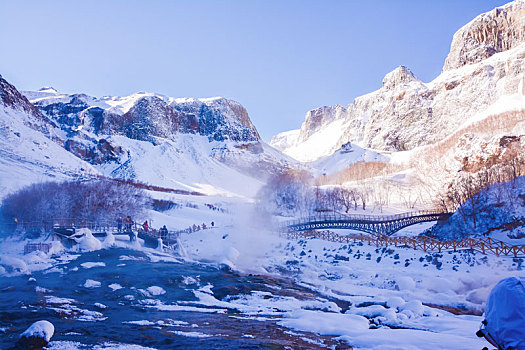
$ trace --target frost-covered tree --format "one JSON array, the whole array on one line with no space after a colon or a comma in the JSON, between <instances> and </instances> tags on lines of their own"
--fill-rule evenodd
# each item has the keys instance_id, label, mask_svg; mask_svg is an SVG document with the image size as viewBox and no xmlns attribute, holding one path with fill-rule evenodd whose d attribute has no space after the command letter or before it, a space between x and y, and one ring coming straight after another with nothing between
<instances>
[{"instance_id":1,"label":"frost-covered tree","mask_svg":"<svg viewBox=\"0 0 525 350\"><path fill-rule=\"evenodd\" d=\"M36 227L44 227L60 222L99 222L114 222L117 217L126 215L137 216L142 214L145 209L149 206L150 200L141 189L131 185L112 180L99 180L84 182L50 182L34 184L26 187L5 197L1 204L0 210L3 222L15 222Z\"/></svg>"}]
</instances>

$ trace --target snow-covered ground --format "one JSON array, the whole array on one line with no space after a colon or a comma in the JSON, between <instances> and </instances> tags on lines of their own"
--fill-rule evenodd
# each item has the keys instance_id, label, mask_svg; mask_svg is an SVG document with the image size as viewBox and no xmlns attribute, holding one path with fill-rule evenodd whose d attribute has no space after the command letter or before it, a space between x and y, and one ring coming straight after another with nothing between
<instances>
[{"instance_id":1,"label":"snow-covered ground","mask_svg":"<svg viewBox=\"0 0 525 350\"><path fill-rule=\"evenodd\" d=\"M222 211L209 209L205 204L219 200L202 196L186 197L193 204L161 213L151 212L153 228L165 224L172 229L185 228L193 224L214 223L214 228L180 235L185 254L183 258L187 263L202 263L227 267L242 274L291 278L299 286L320 293L321 298L304 300L297 296L282 296L273 292L252 290L235 296L217 293L214 283L202 284L197 276L186 276L184 280L190 285L195 285L192 301L162 302L162 296L172 293L169 285L153 284L137 289L138 295L133 296L121 282L87 276L78 283L83 290L90 291L107 288L112 291L126 291L129 299L148 309L169 312L225 313L236 309L248 320L274 323L293 332L306 332L339 339L358 349L464 349L481 348L485 345L474 335L480 324L485 301L493 285L504 277L521 275L521 259L490 256L469 252L444 252L440 254L428 254L408 248L378 247L360 243L344 244L312 239L290 241L280 237L272 226L272 217L265 216L253 205L238 198L222 202ZM2 239L0 246L0 272L5 278L22 274L30 275L38 272L68 274L73 272L63 267L90 251L124 248L144 252L151 263L181 260L148 248L121 238L94 243L91 235L86 235L85 242L67 250L56 240L49 254L38 252L22 255L26 240ZM56 303L55 308L80 315L89 322L106 322L103 308L97 307L96 311L86 310L75 303L49 299L48 303ZM112 268L106 260L81 262L75 273L98 273ZM196 330L173 330L179 336L208 339L207 334ZM406 228L398 234L413 235L425 230L431 222ZM59 349L72 344L51 341L52 349ZM121 257L121 264L137 259L130 255ZM153 318L140 322L155 323ZM108 305L102 298L97 304ZM277 284L272 287L277 291L282 287Z\"/></svg>"}]
</instances>

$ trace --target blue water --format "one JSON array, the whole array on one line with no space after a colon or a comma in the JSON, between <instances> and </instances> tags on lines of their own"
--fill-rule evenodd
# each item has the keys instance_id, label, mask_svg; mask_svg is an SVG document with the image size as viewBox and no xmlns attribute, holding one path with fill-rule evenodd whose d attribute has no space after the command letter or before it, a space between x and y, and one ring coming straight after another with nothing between
<instances>
[{"instance_id":1,"label":"blue water","mask_svg":"<svg viewBox=\"0 0 525 350\"><path fill-rule=\"evenodd\" d=\"M299 336L288 334L272 320L261 321L237 318L244 316L237 310L230 308L226 314L188 311L161 311L141 305L136 300L147 299L138 290L158 285L167 291L164 295L152 296L165 304L175 304L179 301L198 301L192 291L211 283L213 294L217 299L223 300L230 296L248 294L252 291L266 291L278 295L283 295L306 299L319 297L315 292L297 285L290 279L237 274L229 269L184 262L151 262L143 252L119 248L86 253L76 259L51 270L37 272L30 275L37 281L29 281L29 276L4 277L0 278L0 349L9 349L14 345L19 335L33 322L46 319L55 325L55 334L51 341L75 341L90 347L108 342L135 344L160 349L214 349L301 348L316 348L316 346L303 342ZM63 311L61 305L50 303L46 296L74 299L73 305L76 310L98 311L105 320L84 322L80 320L83 311ZM167 327L131 325L122 322L140 320L168 322L172 320L188 322L184 325ZM205 338L195 338L172 333L169 331L196 332L212 336ZM80 266L83 262L92 262L103 261L107 266L87 269ZM88 278L102 283L101 287L89 289L82 286ZM198 284L184 284L184 278L189 276L199 280ZM124 288L114 291L107 286L113 283L119 284ZM325 344L336 344L333 340L323 337ZM96 308L95 303L103 303L107 309ZM308 338L319 340L318 336L307 333ZM123 255L138 260L120 260ZM37 286L52 291L34 291ZM125 295L133 295L135 300L126 300ZM254 338L246 338L247 333Z\"/></svg>"}]
</instances>

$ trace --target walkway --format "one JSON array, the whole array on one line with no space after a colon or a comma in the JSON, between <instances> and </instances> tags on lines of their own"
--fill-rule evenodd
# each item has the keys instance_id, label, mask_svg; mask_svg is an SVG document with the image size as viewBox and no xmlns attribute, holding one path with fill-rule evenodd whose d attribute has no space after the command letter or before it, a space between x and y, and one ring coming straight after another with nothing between
<instances>
[{"instance_id":1,"label":"walkway","mask_svg":"<svg viewBox=\"0 0 525 350\"><path fill-rule=\"evenodd\" d=\"M425 236L405 237L392 237L380 234L355 234L341 235L331 231L290 231L281 233L281 235L289 239L294 239L317 238L333 242L345 243L360 242L368 243L368 245L384 246L407 247L426 252L435 252L465 250L477 251L483 254L493 254L497 256L525 257L525 245L511 245L507 243L489 238L467 238L460 240L452 240L444 241Z\"/></svg>"},{"instance_id":2,"label":"walkway","mask_svg":"<svg viewBox=\"0 0 525 350\"><path fill-rule=\"evenodd\" d=\"M283 223L282 228L286 229L290 232L313 230L314 229L349 229L371 233L375 233L385 235L391 235L405 227L424 222L447 220L452 214L439 211L415 211L394 215L333 215L313 216Z\"/></svg>"}]
</instances>

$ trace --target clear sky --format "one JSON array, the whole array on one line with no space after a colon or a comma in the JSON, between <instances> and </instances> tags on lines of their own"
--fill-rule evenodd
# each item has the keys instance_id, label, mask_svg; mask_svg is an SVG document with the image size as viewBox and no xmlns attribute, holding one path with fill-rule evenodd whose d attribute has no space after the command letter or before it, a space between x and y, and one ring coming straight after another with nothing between
<instances>
[{"instance_id":1,"label":"clear sky","mask_svg":"<svg viewBox=\"0 0 525 350\"><path fill-rule=\"evenodd\" d=\"M379 88L384 75L401 64L409 67L422 81L430 81L440 73L455 31L479 14L509 1L485 0L344 1L340 0L255 1L245 0L218 1L118 0L50 1L0 0L0 73L20 90L35 90L43 86L52 86L60 91L70 93L82 92L95 96L126 95L139 91L150 91L176 97L201 97L222 96L238 101L246 107L253 122L266 142L278 132L299 128L308 109L334 104L348 105L356 97Z\"/></svg>"}]
</instances>

